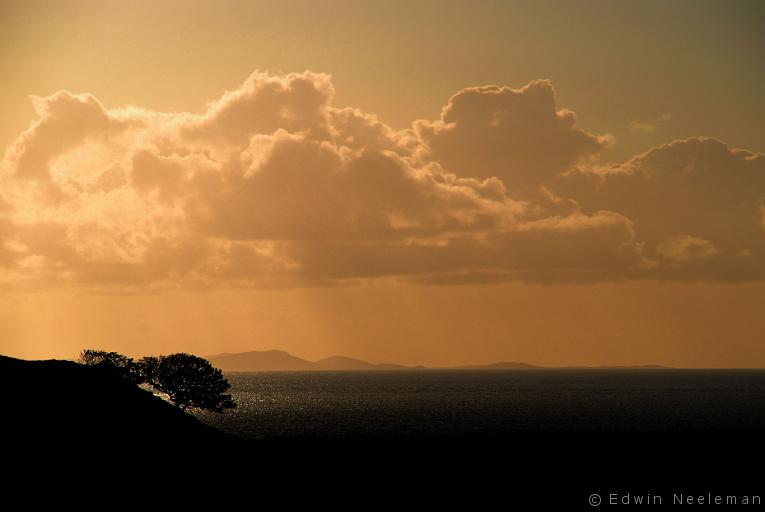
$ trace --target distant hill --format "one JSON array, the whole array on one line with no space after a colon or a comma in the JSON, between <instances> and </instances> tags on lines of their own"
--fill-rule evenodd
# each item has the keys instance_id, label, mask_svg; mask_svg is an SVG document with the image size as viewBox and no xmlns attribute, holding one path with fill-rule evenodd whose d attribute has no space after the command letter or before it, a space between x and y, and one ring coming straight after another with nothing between
<instances>
[{"instance_id":1,"label":"distant hill","mask_svg":"<svg viewBox=\"0 0 765 512\"><path fill-rule=\"evenodd\" d=\"M392 364L376 364L361 360L342 356L330 357L313 362L292 355L284 351L276 350L269 350L265 351L254 351L239 353L227 353L212 355L206 357L214 366L224 371L359 371L386 370L400 370L413 368L407 366Z\"/></svg>"},{"instance_id":2,"label":"distant hill","mask_svg":"<svg viewBox=\"0 0 765 512\"><path fill-rule=\"evenodd\" d=\"M278 350L268 350L264 351L252 351L240 353L225 353L205 356L214 366L228 372L273 371L380 371L426 369L473 370L527 370L550 369L656 369L667 368L656 365L632 366L608 366L550 367L538 366L521 362L499 362L482 365L465 365L452 367L432 368L427 368L423 366L409 366L386 363L378 364L354 358L342 356L335 356L315 361L311 361L294 356L284 351Z\"/></svg>"},{"instance_id":3,"label":"distant hill","mask_svg":"<svg viewBox=\"0 0 765 512\"><path fill-rule=\"evenodd\" d=\"M673 367L651 364L644 365L622 365L600 366L573 366L561 367L567 369L673 369Z\"/></svg>"},{"instance_id":4,"label":"distant hill","mask_svg":"<svg viewBox=\"0 0 765 512\"><path fill-rule=\"evenodd\" d=\"M223 353L205 357L216 367L224 371L295 371L322 370L323 368L316 363L296 357L284 351L276 350L269 350L265 351L254 351L239 353Z\"/></svg>"},{"instance_id":5,"label":"distant hill","mask_svg":"<svg viewBox=\"0 0 765 512\"><path fill-rule=\"evenodd\" d=\"M321 369L342 371L346 370L389 370L410 369L410 367L394 364L374 364L366 361L342 356L335 356L319 360L314 363L321 367Z\"/></svg>"},{"instance_id":6,"label":"distant hill","mask_svg":"<svg viewBox=\"0 0 765 512\"><path fill-rule=\"evenodd\" d=\"M3 406L3 430L6 441L31 446L52 448L71 447L83 452L107 449L113 446L139 446L159 452L175 449L185 450L192 446L207 445L221 446L235 443L235 439L203 423L153 394L110 373L97 368L61 360L29 361L0 356L0 402Z\"/></svg>"},{"instance_id":7,"label":"distant hill","mask_svg":"<svg viewBox=\"0 0 765 512\"><path fill-rule=\"evenodd\" d=\"M611 369L615 370L622 369L670 369L671 367L656 365L611 366L574 366L556 367L540 366L519 362L498 362L496 363L481 365L470 365L454 367L450 369L471 370L564 370L568 369L575 370L607 370Z\"/></svg>"},{"instance_id":8,"label":"distant hill","mask_svg":"<svg viewBox=\"0 0 765 512\"><path fill-rule=\"evenodd\" d=\"M471 370L476 369L487 369L506 370L510 369L514 370L523 369L540 369L545 367L537 366L520 362L499 362L485 365L470 365L454 367L453 369L467 369Z\"/></svg>"}]
</instances>

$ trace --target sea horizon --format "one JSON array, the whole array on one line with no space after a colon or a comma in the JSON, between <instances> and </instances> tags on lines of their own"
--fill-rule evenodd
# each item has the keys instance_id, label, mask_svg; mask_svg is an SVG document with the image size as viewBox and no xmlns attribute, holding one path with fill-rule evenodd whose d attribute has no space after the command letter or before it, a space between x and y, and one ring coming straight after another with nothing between
<instances>
[{"instance_id":1,"label":"sea horizon","mask_svg":"<svg viewBox=\"0 0 765 512\"><path fill-rule=\"evenodd\" d=\"M760 406L765 395L765 370L708 370L674 369L650 370L616 369L597 371L586 369L502 370L420 370L352 371L237 372L228 374L232 395L238 403L237 409L221 414L199 412L197 417L223 431L247 439L349 439L457 436L490 437L521 433L692 432L720 431L747 432L765 431L765 411Z\"/></svg>"}]
</instances>

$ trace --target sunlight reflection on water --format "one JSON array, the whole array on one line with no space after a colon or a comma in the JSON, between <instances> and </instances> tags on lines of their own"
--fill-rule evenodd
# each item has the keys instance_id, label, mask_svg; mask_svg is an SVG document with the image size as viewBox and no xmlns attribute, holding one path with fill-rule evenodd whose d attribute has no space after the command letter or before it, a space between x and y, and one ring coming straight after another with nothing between
<instances>
[{"instance_id":1,"label":"sunlight reflection on water","mask_svg":"<svg viewBox=\"0 0 765 512\"><path fill-rule=\"evenodd\" d=\"M227 374L238 409L224 414L197 412L201 419L230 433L252 439L277 438L360 438L386 436L457 434L497 434L528 431L637 431L723 428L746 429L765 428L765 371L643 370L443 371L442 370L385 372L268 372Z\"/></svg>"}]
</instances>

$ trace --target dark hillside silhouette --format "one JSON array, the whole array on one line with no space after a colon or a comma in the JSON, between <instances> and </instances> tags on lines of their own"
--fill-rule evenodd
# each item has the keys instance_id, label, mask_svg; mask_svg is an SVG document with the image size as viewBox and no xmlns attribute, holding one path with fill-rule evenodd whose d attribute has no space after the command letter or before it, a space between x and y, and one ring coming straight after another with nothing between
<instances>
[{"instance_id":1,"label":"dark hillside silhouette","mask_svg":"<svg viewBox=\"0 0 765 512\"><path fill-rule=\"evenodd\" d=\"M209 445L222 446L237 443L236 439L206 425L160 398L107 370L66 361L27 361L0 356L0 396L3 406L3 428L6 438L33 447L78 447L85 450L100 446L141 446L147 449L179 449L190 446Z\"/></svg>"},{"instance_id":2,"label":"dark hillside silhouette","mask_svg":"<svg viewBox=\"0 0 765 512\"><path fill-rule=\"evenodd\" d=\"M231 395L224 392L231 388L221 370L213 367L208 360L187 353L178 353L165 356L145 357L136 362L131 358L118 353L87 349L81 353L78 360L81 364L98 368L134 384L147 384L164 394L180 409L195 408L221 413L226 409L234 409L236 405Z\"/></svg>"},{"instance_id":3,"label":"dark hillside silhouette","mask_svg":"<svg viewBox=\"0 0 765 512\"><path fill-rule=\"evenodd\" d=\"M86 349L80 355L78 362L85 365L94 366L113 373L118 376L136 384L140 384L145 382L144 372L142 371L141 366L132 359L116 352L109 352L90 349Z\"/></svg>"}]
</instances>

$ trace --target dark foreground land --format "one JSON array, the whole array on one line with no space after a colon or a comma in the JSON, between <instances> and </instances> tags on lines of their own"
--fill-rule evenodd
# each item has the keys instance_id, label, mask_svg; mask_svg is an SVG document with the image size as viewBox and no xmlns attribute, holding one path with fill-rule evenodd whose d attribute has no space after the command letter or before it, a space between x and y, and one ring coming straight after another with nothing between
<instances>
[{"instance_id":1,"label":"dark foreground land","mask_svg":"<svg viewBox=\"0 0 765 512\"><path fill-rule=\"evenodd\" d=\"M671 503L673 493L765 496L761 465L765 451L765 433L756 429L689 429L663 432L521 432L490 436L474 435L426 436L340 441L315 440L271 441L246 441L224 434L137 387L98 370L63 361L30 362L0 357L0 396L3 405L2 428L4 479L0 485L4 494L24 489L26 497L62 499L73 498L80 504L114 504L151 493L177 503L214 504L213 510L247 501L253 508L263 508L268 502L294 507L323 505L335 508L399 510L418 508L541 510L593 510L588 500L596 492L606 501L599 508L609 508L609 494L662 495L664 505ZM113 501L93 501L98 494Z\"/></svg>"},{"instance_id":2,"label":"dark foreground land","mask_svg":"<svg viewBox=\"0 0 765 512\"><path fill-rule=\"evenodd\" d=\"M2 397L4 434L16 440L16 446L37 449L75 448L83 454L111 445L142 446L154 449L168 449L181 448L189 443L222 444L229 443L235 439L203 423L150 393L103 370L67 361L27 361L0 356L0 392Z\"/></svg>"}]
</instances>

